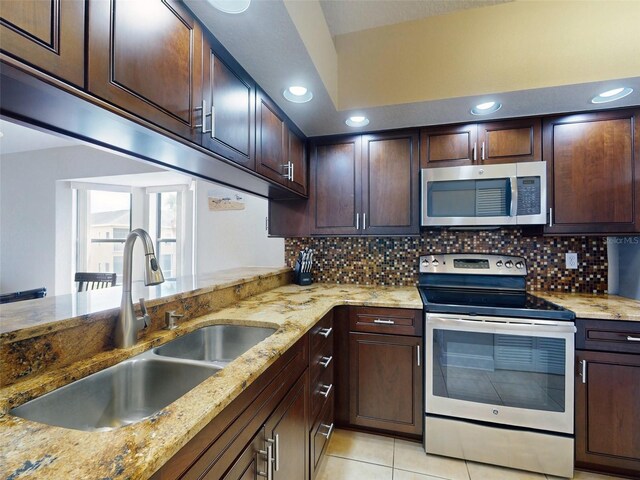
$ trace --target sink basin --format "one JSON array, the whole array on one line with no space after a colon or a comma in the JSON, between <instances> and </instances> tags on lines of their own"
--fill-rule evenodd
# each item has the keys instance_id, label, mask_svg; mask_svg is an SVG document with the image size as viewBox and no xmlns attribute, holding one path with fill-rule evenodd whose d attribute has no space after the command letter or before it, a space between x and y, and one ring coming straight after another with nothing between
<instances>
[{"instance_id":1,"label":"sink basin","mask_svg":"<svg viewBox=\"0 0 640 480\"><path fill-rule=\"evenodd\" d=\"M222 367L241 355L255 345L274 333L276 329L259 327L228 325L215 325L202 328L181 337L155 349L154 352L158 355L168 357L201 361L212 362Z\"/></svg>"},{"instance_id":2,"label":"sink basin","mask_svg":"<svg viewBox=\"0 0 640 480\"><path fill-rule=\"evenodd\" d=\"M219 370L217 366L206 364L192 364L185 362L163 360L143 354L58 389L11 410L12 415L51 425L86 431L108 430L137 422L158 412Z\"/></svg>"}]
</instances>

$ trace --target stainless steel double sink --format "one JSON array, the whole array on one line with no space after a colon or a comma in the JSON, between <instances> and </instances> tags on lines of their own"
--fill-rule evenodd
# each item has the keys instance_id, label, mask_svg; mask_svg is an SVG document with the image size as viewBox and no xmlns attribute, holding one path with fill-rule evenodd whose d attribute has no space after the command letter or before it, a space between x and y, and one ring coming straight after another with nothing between
<instances>
[{"instance_id":1,"label":"stainless steel double sink","mask_svg":"<svg viewBox=\"0 0 640 480\"><path fill-rule=\"evenodd\" d=\"M275 332L274 328L269 328L229 325L216 325L201 328L158 347L46 394L11 410L10 414L45 424L86 431L109 430L137 422L154 415L224 367L230 362Z\"/></svg>"}]
</instances>

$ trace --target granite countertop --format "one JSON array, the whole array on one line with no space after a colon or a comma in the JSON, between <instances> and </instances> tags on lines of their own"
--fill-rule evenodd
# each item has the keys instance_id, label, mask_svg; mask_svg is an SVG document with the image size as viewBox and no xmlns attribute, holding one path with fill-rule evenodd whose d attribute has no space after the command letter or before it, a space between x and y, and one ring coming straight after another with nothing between
<instances>
[{"instance_id":1,"label":"granite countertop","mask_svg":"<svg viewBox=\"0 0 640 480\"><path fill-rule=\"evenodd\" d=\"M557 292L537 292L531 292L537 296L568 309L572 311L576 314L576 318L589 319L618 320L623 321L640 322L640 301L614 295L602 294L556 293Z\"/></svg>"},{"instance_id":2,"label":"granite countertop","mask_svg":"<svg viewBox=\"0 0 640 480\"><path fill-rule=\"evenodd\" d=\"M5 304L0 310L0 344L69 328L95 320L113 310L119 309L122 295L122 286L109 288ZM179 277L175 280L168 280L159 285L146 287L142 282L134 282L132 286L132 299L144 297L148 307L178 299L182 297L193 296L252 281L262 275L271 275L292 270L287 267L242 267L194 276Z\"/></svg>"},{"instance_id":3,"label":"granite countertop","mask_svg":"<svg viewBox=\"0 0 640 480\"><path fill-rule=\"evenodd\" d=\"M416 287L393 287L315 284L307 287L288 285L243 300L232 306L182 323L176 331L162 332L152 340L146 338L130 349L105 352L102 356L124 359L201 327L221 323L230 323L278 328L274 334L232 362L225 368L152 417L132 425L105 432L84 432L39 424L6 414L8 407L22 403L21 398L31 398L47 383L47 390L69 383L69 378L84 376L104 368L103 362L92 359L55 371L46 373L0 390L0 445L0 472L5 478L19 479L28 477L101 479L148 478L229 404L279 357L299 339L325 314L337 305L352 305L422 309L422 303ZM563 293L533 292L537 295L574 311L577 317L633 321L640 321L640 302L612 295L592 295ZM43 326L38 323L34 328L38 330Z\"/></svg>"},{"instance_id":4,"label":"granite countertop","mask_svg":"<svg viewBox=\"0 0 640 480\"><path fill-rule=\"evenodd\" d=\"M105 432L85 432L44 425L6 414L0 416L0 472L4 478L20 479L28 477L43 479L65 478L102 479L148 478L218 414L333 307L347 304L365 306L394 307L422 309L422 303L416 287L349 286L316 284L306 287L287 285L246 299L233 306L183 323L176 331L166 332L166 341L206 325L229 323L278 328L274 334L232 362L225 368L152 417L132 425ZM83 369L83 375L99 370L98 363L89 360L7 387L0 392L4 412L9 404L18 405L25 389L37 389L43 381L60 386L67 383L71 374ZM144 339L131 349L138 353L157 345L157 337L153 343ZM127 355L121 351L111 351L103 355Z\"/></svg>"}]
</instances>

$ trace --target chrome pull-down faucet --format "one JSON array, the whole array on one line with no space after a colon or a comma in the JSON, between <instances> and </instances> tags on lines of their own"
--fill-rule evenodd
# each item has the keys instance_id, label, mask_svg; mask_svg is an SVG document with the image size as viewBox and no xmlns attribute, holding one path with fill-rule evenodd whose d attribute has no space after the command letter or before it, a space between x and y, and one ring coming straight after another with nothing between
<instances>
[{"instance_id":1,"label":"chrome pull-down faucet","mask_svg":"<svg viewBox=\"0 0 640 480\"><path fill-rule=\"evenodd\" d=\"M123 281L121 307L120 314L116 323L115 336L115 344L117 348L127 348L136 344L138 331L146 327L150 319L142 297L139 301L143 317L136 317L131 296L132 280L132 266L133 248L137 237L142 240L145 253L145 286L156 285L164 282L164 277L155 256L152 239L144 229L135 229L128 235L124 246L123 259Z\"/></svg>"}]
</instances>

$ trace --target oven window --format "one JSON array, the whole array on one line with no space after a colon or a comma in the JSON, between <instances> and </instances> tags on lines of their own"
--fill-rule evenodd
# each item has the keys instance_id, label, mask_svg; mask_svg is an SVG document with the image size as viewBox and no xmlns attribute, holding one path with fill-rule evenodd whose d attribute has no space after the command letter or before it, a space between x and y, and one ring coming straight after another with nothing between
<instances>
[{"instance_id":1,"label":"oven window","mask_svg":"<svg viewBox=\"0 0 640 480\"><path fill-rule=\"evenodd\" d=\"M474 402L546 411L565 412L565 380L566 348L565 339L455 331L436 329L434 333L433 360L433 395Z\"/></svg>"}]
</instances>

